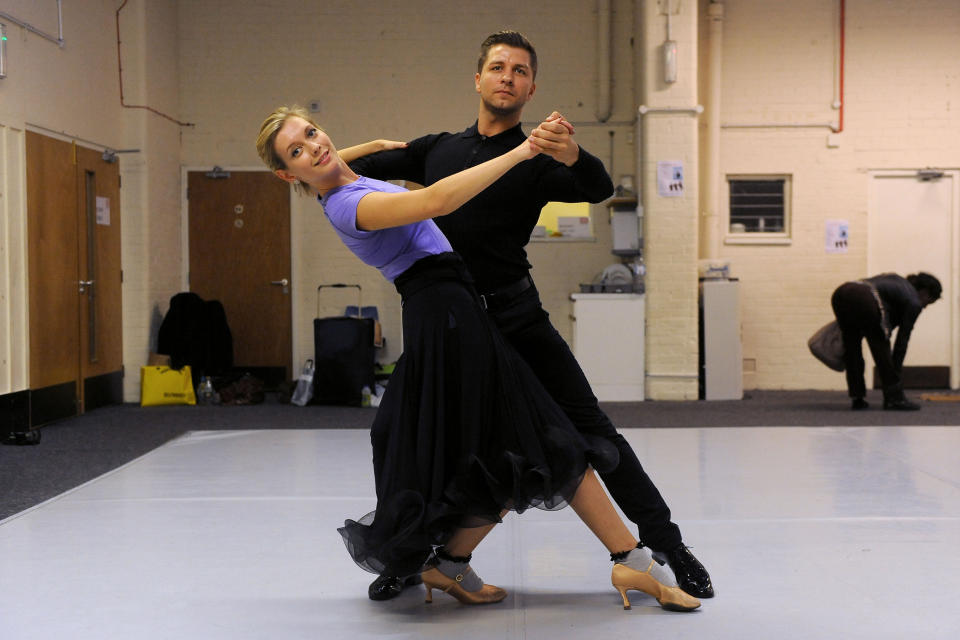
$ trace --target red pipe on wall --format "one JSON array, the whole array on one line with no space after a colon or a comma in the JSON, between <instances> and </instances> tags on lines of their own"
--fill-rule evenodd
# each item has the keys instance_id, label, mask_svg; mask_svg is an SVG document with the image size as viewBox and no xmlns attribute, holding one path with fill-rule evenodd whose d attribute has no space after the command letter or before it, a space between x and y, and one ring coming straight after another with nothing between
<instances>
[{"instance_id":1,"label":"red pipe on wall","mask_svg":"<svg viewBox=\"0 0 960 640\"><path fill-rule=\"evenodd\" d=\"M839 53L839 115L837 133L842 132L844 127L844 78L845 56L845 0L840 0L840 30Z\"/></svg>"},{"instance_id":2,"label":"red pipe on wall","mask_svg":"<svg viewBox=\"0 0 960 640\"><path fill-rule=\"evenodd\" d=\"M155 114L171 121L181 126L194 126L194 123L181 122L151 107L143 105L129 105L125 103L123 92L123 82L121 58L121 48L119 18L120 12L129 0L125 0L116 11L116 25L117 37L119 82L120 98L121 105L126 108L132 108L145 109Z\"/></svg>"}]
</instances>

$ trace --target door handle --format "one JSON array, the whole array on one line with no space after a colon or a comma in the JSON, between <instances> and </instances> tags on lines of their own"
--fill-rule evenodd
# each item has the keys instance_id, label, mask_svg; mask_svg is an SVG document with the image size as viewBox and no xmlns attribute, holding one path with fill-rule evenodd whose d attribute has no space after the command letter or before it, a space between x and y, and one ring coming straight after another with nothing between
<instances>
[{"instance_id":1,"label":"door handle","mask_svg":"<svg viewBox=\"0 0 960 640\"><path fill-rule=\"evenodd\" d=\"M283 294L289 294L290 289L289 288L289 280L286 278L281 278L283 279L271 281L271 285L282 286L282 290Z\"/></svg>"},{"instance_id":2,"label":"door handle","mask_svg":"<svg viewBox=\"0 0 960 640\"><path fill-rule=\"evenodd\" d=\"M79 288L79 293L82 294L86 293L87 289L93 287L94 283L94 280L78 280Z\"/></svg>"}]
</instances>

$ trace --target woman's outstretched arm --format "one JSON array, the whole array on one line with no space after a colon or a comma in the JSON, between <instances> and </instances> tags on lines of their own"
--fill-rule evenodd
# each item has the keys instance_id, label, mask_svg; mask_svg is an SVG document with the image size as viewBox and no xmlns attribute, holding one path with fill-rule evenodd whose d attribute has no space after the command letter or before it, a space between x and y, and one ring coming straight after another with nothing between
<instances>
[{"instance_id":1,"label":"woman's outstretched arm","mask_svg":"<svg viewBox=\"0 0 960 640\"><path fill-rule=\"evenodd\" d=\"M357 210L357 228L370 231L404 225L451 213L492 184L515 165L538 154L540 150L526 139L522 144L500 156L447 177L423 189L396 193L372 192L364 196L359 202Z\"/></svg>"}]
</instances>

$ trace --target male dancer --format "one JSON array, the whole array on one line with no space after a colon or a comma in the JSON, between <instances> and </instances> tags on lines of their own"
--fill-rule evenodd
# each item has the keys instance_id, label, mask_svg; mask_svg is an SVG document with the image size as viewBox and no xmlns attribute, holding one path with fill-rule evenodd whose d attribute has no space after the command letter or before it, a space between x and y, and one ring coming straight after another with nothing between
<instances>
[{"instance_id":1,"label":"male dancer","mask_svg":"<svg viewBox=\"0 0 960 640\"><path fill-rule=\"evenodd\" d=\"M683 543L678 526L670 521L670 510L633 451L603 412L571 350L550 322L529 272L531 267L524 250L543 206L549 201L598 203L613 194L613 184L601 161L580 147L573 139L573 128L555 111L539 128L550 136L536 141L545 151L535 158L512 169L503 178L453 213L435 220L469 268L489 313L507 340L517 350L579 430L604 436L617 446L622 460L617 469L601 476L611 494L626 516L638 525L640 542L654 550L657 560L670 566L681 588L698 599L714 596L709 574ZM482 44L475 81L480 100L477 123L462 132L434 134L415 139L405 148L368 155L349 164L356 173L376 179L403 179L427 186L449 175L507 152L526 137L520 125L523 106L534 96L537 61L535 49L521 33L504 30L488 37ZM417 579L382 575L370 585L368 593L373 601L393 598Z\"/></svg>"}]
</instances>

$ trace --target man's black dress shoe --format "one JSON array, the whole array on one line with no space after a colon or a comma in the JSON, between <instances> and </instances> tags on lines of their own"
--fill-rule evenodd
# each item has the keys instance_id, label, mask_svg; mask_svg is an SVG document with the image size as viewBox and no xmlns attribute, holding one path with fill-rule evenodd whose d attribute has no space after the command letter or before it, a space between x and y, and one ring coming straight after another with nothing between
<instances>
[{"instance_id":1,"label":"man's black dress shoe","mask_svg":"<svg viewBox=\"0 0 960 640\"><path fill-rule=\"evenodd\" d=\"M395 598L401 594L405 586L410 586L422 583L419 573L403 579L395 576L381 575L371 583L368 589L368 595L371 600L379 601L383 601Z\"/></svg>"},{"instance_id":2,"label":"man's black dress shoe","mask_svg":"<svg viewBox=\"0 0 960 640\"><path fill-rule=\"evenodd\" d=\"M714 591L709 574L706 570L685 545L681 544L665 552L654 551L653 555L658 560L667 563L674 572L679 587L688 594L698 598L714 598Z\"/></svg>"},{"instance_id":3,"label":"man's black dress shoe","mask_svg":"<svg viewBox=\"0 0 960 640\"><path fill-rule=\"evenodd\" d=\"M865 399L861 398L852 398L851 410L857 411L860 410L865 410L869 408L869 404Z\"/></svg>"},{"instance_id":4,"label":"man's black dress shoe","mask_svg":"<svg viewBox=\"0 0 960 640\"><path fill-rule=\"evenodd\" d=\"M884 410L909 411L913 411L921 409L920 405L904 398L893 400L885 400L883 406Z\"/></svg>"}]
</instances>

